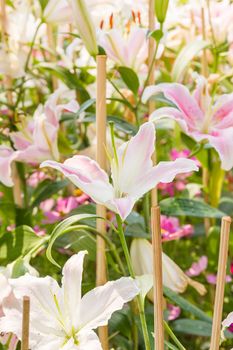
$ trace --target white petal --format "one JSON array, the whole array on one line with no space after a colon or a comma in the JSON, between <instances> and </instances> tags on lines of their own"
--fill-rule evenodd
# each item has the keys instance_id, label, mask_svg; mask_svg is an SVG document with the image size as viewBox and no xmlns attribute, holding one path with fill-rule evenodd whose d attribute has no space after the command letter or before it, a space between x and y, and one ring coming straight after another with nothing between
<instances>
[{"instance_id":1,"label":"white petal","mask_svg":"<svg viewBox=\"0 0 233 350\"><path fill-rule=\"evenodd\" d=\"M82 251L77 254L73 255L66 263L63 268L62 286L64 297L64 302L67 314L71 321L73 328L77 328L78 321L80 316L79 312L81 297L81 286L82 282L83 264L84 257L87 252L86 251Z\"/></svg>"},{"instance_id":2,"label":"white petal","mask_svg":"<svg viewBox=\"0 0 233 350\"><path fill-rule=\"evenodd\" d=\"M80 327L86 330L96 329L97 327L107 325L108 321L111 317L112 313L123 308L123 304L131 300L139 293L139 289L137 286L135 281L131 278L123 277L116 281L112 281L107 283L103 286L98 287L85 294L81 301L81 308L80 312L82 316Z\"/></svg>"}]
</instances>

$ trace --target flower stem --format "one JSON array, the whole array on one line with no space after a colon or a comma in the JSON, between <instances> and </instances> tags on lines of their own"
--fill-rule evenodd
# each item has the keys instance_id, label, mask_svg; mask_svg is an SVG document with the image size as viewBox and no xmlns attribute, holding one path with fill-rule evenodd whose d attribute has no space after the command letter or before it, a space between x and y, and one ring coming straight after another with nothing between
<instances>
[{"instance_id":1,"label":"flower stem","mask_svg":"<svg viewBox=\"0 0 233 350\"><path fill-rule=\"evenodd\" d=\"M131 277L135 279L135 276L131 261L130 255L124 233L122 223L122 221L119 215L116 215L117 222L118 226L118 232L120 240L124 253L128 268ZM139 313L142 329L145 345L145 350L151 350L150 342L149 337L146 320L144 309L144 304L143 299L141 294L140 293L137 297L137 302Z\"/></svg>"},{"instance_id":2,"label":"flower stem","mask_svg":"<svg viewBox=\"0 0 233 350\"><path fill-rule=\"evenodd\" d=\"M165 329L178 348L181 350L186 350L185 348L180 342L171 329L166 321L164 321L164 325Z\"/></svg>"}]
</instances>

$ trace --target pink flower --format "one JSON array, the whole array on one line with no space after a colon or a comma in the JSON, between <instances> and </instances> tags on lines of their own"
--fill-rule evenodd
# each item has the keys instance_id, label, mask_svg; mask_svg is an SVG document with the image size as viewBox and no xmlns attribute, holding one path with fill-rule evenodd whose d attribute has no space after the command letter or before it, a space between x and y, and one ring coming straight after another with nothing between
<instances>
[{"instance_id":1,"label":"pink flower","mask_svg":"<svg viewBox=\"0 0 233 350\"><path fill-rule=\"evenodd\" d=\"M179 306L171 305L173 304L168 304L167 307L169 312L168 316L168 320L171 321L176 319L180 316L181 312L181 310Z\"/></svg>"},{"instance_id":2,"label":"pink flower","mask_svg":"<svg viewBox=\"0 0 233 350\"><path fill-rule=\"evenodd\" d=\"M217 275L213 274L208 274L206 277L207 282L210 284L211 284L215 285L217 280ZM231 276L227 275L226 278L226 283L230 283L232 280Z\"/></svg>"},{"instance_id":3,"label":"pink flower","mask_svg":"<svg viewBox=\"0 0 233 350\"><path fill-rule=\"evenodd\" d=\"M180 158L173 162L161 162L154 167L151 158L154 151L155 137L155 131L153 123L148 122L142 125L137 134L128 141L124 143L114 152L114 156L111 160L111 171L112 183L110 183L107 173L101 169L95 161L85 156L75 156L66 160L63 164L53 161L46 161L41 164L41 167L49 166L60 171L78 187L87 194L97 203L105 205L108 209L120 215L123 220L130 214L136 201L160 182L171 182L177 174L192 171L198 170L197 166L192 160Z\"/></svg>"},{"instance_id":4,"label":"pink flower","mask_svg":"<svg viewBox=\"0 0 233 350\"><path fill-rule=\"evenodd\" d=\"M34 225L34 230L37 236L41 237L45 235L46 234L46 230L41 228L37 225L35 227Z\"/></svg>"},{"instance_id":5,"label":"pink flower","mask_svg":"<svg viewBox=\"0 0 233 350\"><path fill-rule=\"evenodd\" d=\"M233 128L233 93L229 94L225 94L219 97L214 104L208 92L207 82L204 77L199 76L197 80L197 87L192 95L184 85L176 83L163 83L156 86L151 86L147 87L143 95L143 101L145 102L153 95L162 92L167 99L175 105L174 107L163 107L158 109L150 115L150 121L155 121L160 118L167 117L176 120L186 134L194 138L197 142L204 141L208 141L212 147L214 147L219 155L224 170L230 170L233 166L233 154L232 150Z\"/></svg>"},{"instance_id":6,"label":"pink flower","mask_svg":"<svg viewBox=\"0 0 233 350\"><path fill-rule=\"evenodd\" d=\"M31 187L35 188L40 182L48 178L48 177L44 172L40 171L37 171L35 172L31 175L30 176L27 181L27 184Z\"/></svg>"},{"instance_id":7,"label":"pink flower","mask_svg":"<svg viewBox=\"0 0 233 350\"><path fill-rule=\"evenodd\" d=\"M69 196L71 197L63 198L58 198L54 209L52 210L54 206L55 202L53 199L49 199L45 201L40 204L40 208L44 211L44 215L48 218L43 222L46 223L53 223L61 220L74 209L78 207L82 202L82 200L75 198L77 197ZM85 199L86 201L86 197L85 195Z\"/></svg>"},{"instance_id":8,"label":"pink flower","mask_svg":"<svg viewBox=\"0 0 233 350\"><path fill-rule=\"evenodd\" d=\"M198 276L199 275L207 268L208 262L208 258L206 256L202 256L198 261L198 262L192 264L190 268L186 271L186 275L190 276L190 277L194 276Z\"/></svg>"},{"instance_id":9,"label":"pink flower","mask_svg":"<svg viewBox=\"0 0 233 350\"><path fill-rule=\"evenodd\" d=\"M193 229L192 225L187 225L181 226L179 225L179 221L178 219L173 217L169 217L162 215L161 218L162 239L164 241L168 241L178 239L185 236L190 235L193 233Z\"/></svg>"}]
</instances>

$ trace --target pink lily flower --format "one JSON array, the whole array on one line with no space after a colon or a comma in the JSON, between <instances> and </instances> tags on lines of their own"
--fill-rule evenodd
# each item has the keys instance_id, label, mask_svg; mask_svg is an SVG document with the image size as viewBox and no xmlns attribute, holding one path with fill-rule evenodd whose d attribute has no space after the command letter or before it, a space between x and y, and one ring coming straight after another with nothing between
<instances>
[{"instance_id":1,"label":"pink lily flower","mask_svg":"<svg viewBox=\"0 0 233 350\"><path fill-rule=\"evenodd\" d=\"M138 70L146 60L148 55L148 44L146 32L143 28L135 27L130 30L130 32L126 38L121 31L117 29L112 29L106 33L102 33L100 37L100 44L105 50L109 58L115 62L116 64L129 67L138 71Z\"/></svg>"},{"instance_id":2,"label":"pink lily flower","mask_svg":"<svg viewBox=\"0 0 233 350\"><path fill-rule=\"evenodd\" d=\"M114 151L115 155L111 160L111 173L112 183L110 183L107 173L101 169L95 161L85 156L78 155L66 160L63 164L55 161L46 161L41 164L41 167L49 166L60 171L78 187L92 198L97 203L105 205L107 208L120 215L123 220L130 214L136 201L160 182L171 182L177 174L192 171L198 170L198 168L192 160L180 158L173 162L161 162L154 167L151 158L154 151L155 137L155 129L153 123L149 122L142 125L137 134L128 141L122 144L119 148Z\"/></svg>"},{"instance_id":3,"label":"pink lily flower","mask_svg":"<svg viewBox=\"0 0 233 350\"><path fill-rule=\"evenodd\" d=\"M19 127L20 131L14 132L10 135L16 149L19 150L17 160L29 163L39 163L44 160L52 158L58 160L59 156L57 142L59 126L59 119L63 110L67 110L74 113L78 110L78 103L72 100L66 104L58 104L58 100L62 93L64 93L64 89L58 89L48 99L44 107L40 106L36 110L32 119L22 122Z\"/></svg>"},{"instance_id":4,"label":"pink lily flower","mask_svg":"<svg viewBox=\"0 0 233 350\"><path fill-rule=\"evenodd\" d=\"M38 164L44 160L52 158L58 160L59 158L58 143L59 119L63 110L67 110L74 113L78 110L79 106L77 102L73 100L66 104L59 104L58 101L61 96L64 92L64 89L58 89L48 99L44 107L39 106L35 112L33 118L22 120L20 124L17 125L19 131L14 132L9 135L14 144L16 151L13 151L10 147L4 146L0 146L0 165L1 169L0 178L0 182L7 186L13 186L12 173L11 165L13 161L17 161L34 164Z\"/></svg>"},{"instance_id":5,"label":"pink lily flower","mask_svg":"<svg viewBox=\"0 0 233 350\"><path fill-rule=\"evenodd\" d=\"M221 160L222 169L229 170L233 167L233 154L232 150L233 130L233 93L221 95L214 104L208 92L206 79L200 76L197 80L197 86L192 95L184 85L176 83L163 83L156 86L150 86L145 89L142 100L145 102L152 96L158 93L163 93L165 97L175 105L174 107L162 107L153 112L150 116L150 121L155 121L161 118L166 117L170 118L178 122L183 131L197 141L197 142L207 140L210 144L217 152Z\"/></svg>"}]
</instances>

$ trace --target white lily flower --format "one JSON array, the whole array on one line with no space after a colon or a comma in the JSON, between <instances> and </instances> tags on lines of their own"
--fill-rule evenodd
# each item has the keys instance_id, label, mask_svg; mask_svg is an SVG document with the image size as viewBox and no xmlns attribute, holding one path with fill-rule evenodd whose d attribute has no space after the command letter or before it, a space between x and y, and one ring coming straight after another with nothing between
<instances>
[{"instance_id":1,"label":"white lily flower","mask_svg":"<svg viewBox=\"0 0 233 350\"><path fill-rule=\"evenodd\" d=\"M55 279L49 276L43 278L39 278L26 275L17 279L10 280L10 284L18 301L14 304L3 303L3 310L6 317L0 318L0 331L8 332L12 332L21 338L22 302L22 297L27 294L30 298L31 303L30 324L30 350L102 350L101 344L96 334L93 330L100 326L107 325L112 313L122 308L125 303L133 299L139 292L136 282L131 278L121 278L115 281L108 282L103 286L98 287L81 296L81 289L83 266L83 262L86 251L82 251L77 254L72 256L66 263L63 268L62 275L62 286L60 287Z\"/></svg>"},{"instance_id":2,"label":"white lily flower","mask_svg":"<svg viewBox=\"0 0 233 350\"><path fill-rule=\"evenodd\" d=\"M176 263L172 260L164 253L162 253L163 284L165 286L178 293L183 293L190 284L193 287L197 290L199 294L203 295L207 292L204 286L198 282L193 280L186 275ZM153 257L152 244L148 240L144 239L134 239L132 243L130 252L133 266L136 276L144 275L153 274ZM150 292L148 295L149 299L153 301L153 293Z\"/></svg>"}]
</instances>

